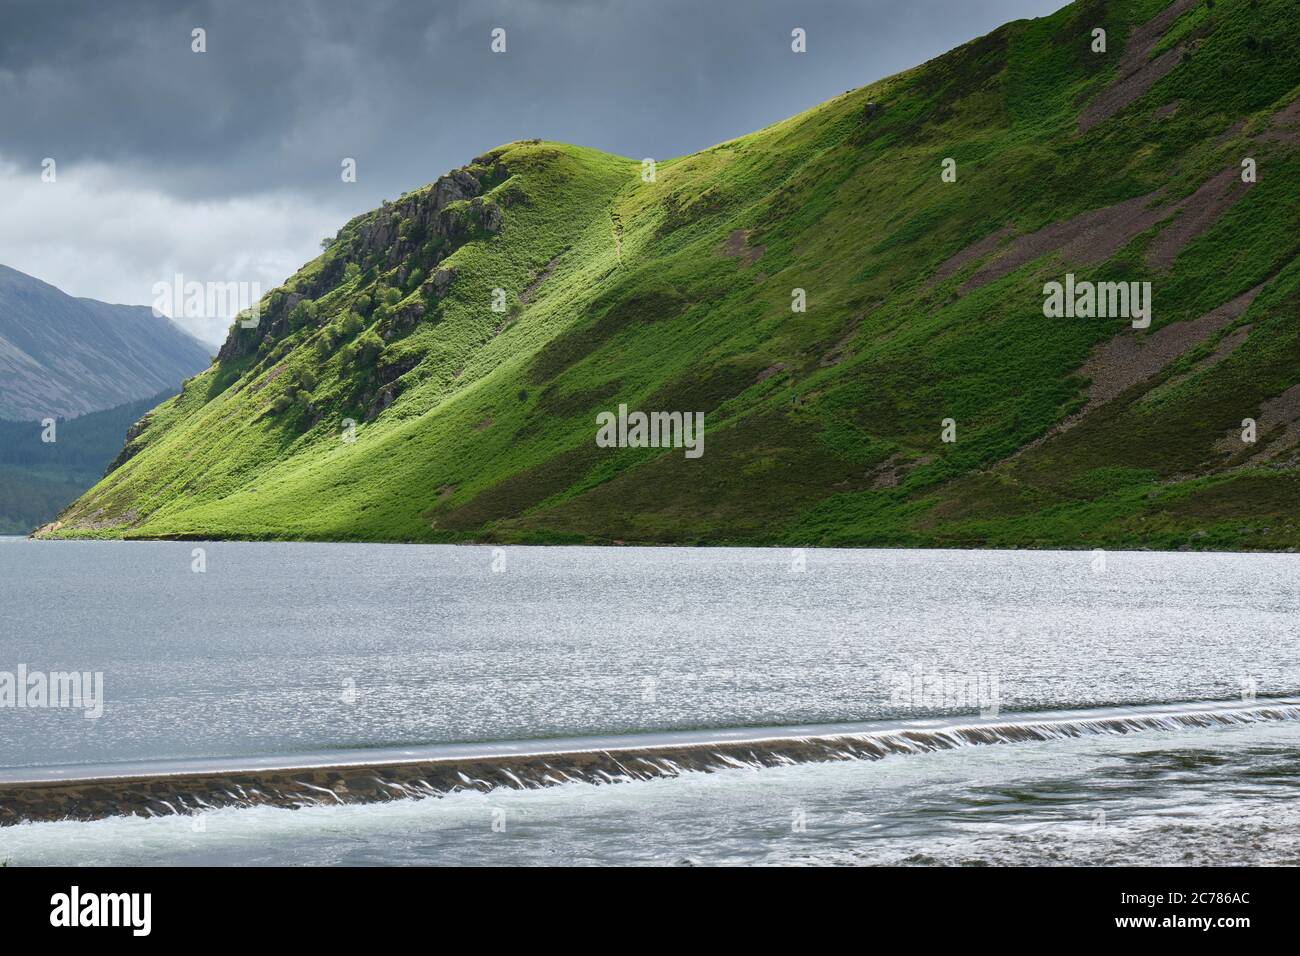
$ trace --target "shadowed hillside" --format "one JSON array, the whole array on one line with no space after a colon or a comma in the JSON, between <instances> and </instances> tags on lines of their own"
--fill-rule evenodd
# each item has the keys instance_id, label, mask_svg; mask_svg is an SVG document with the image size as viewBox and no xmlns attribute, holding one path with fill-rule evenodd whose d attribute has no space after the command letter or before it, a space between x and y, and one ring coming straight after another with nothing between
<instances>
[{"instance_id":1,"label":"shadowed hillside","mask_svg":"<svg viewBox=\"0 0 1300 956\"><path fill-rule=\"evenodd\" d=\"M1290 0L1081 0L1046 18L1012 23L918 68L848 93L762 131L654 166L556 142L516 141L345 225L324 253L264 299L257 328L233 328L216 364L155 411L109 475L68 510L49 534L109 536L953 546L1281 548L1300 546L1300 190L1300 24ZM595 417L622 404L634 410L706 413L704 455L689 459L680 449L599 447ZM1151 283L1150 327L1122 317L1045 316L1044 284L1070 281ZM1106 30L1106 52L1093 52L1096 28Z\"/></svg>"},{"instance_id":2,"label":"shadowed hillside","mask_svg":"<svg viewBox=\"0 0 1300 956\"><path fill-rule=\"evenodd\" d=\"M40 422L0 420L0 534L26 534L37 526L49 521L72 500L100 479L119 453L123 442L139 419L160 401L171 396L168 392L68 420L58 419L52 431ZM54 441L42 440L46 435Z\"/></svg>"}]
</instances>

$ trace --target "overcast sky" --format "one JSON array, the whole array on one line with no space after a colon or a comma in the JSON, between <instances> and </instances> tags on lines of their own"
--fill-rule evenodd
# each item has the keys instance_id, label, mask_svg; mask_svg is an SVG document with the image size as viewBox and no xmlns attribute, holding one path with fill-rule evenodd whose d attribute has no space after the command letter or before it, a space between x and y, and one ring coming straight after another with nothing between
<instances>
[{"instance_id":1,"label":"overcast sky","mask_svg":"<svg viewBox=\"0 0 1300 956\"><path fill-rule=\"evenodd\" d=\"M1045 15L1065 0L330 0L62 0L46 3L0 0L0 261L76 294L120 303L151 304L154 284L182 273L187 280L256 282L269 290L319 252L319 241L354 215L431 180L501 142L534 137L584 144L632 157L681 155L766 125L855 87L918 64L1012 19ZM225 316L188 322L192 332L217 342L225 335ZM807 30L807 54L792 54L789 35L796 26ZM339 165L345 156L357 160L357 183L342 183ZM489 49L494 27L506 29L506 53ZM192 30L205 28L207 52L192 52ZM55 160L55 182L42 182L42 160Z\"/></svg>"}]
</instances>

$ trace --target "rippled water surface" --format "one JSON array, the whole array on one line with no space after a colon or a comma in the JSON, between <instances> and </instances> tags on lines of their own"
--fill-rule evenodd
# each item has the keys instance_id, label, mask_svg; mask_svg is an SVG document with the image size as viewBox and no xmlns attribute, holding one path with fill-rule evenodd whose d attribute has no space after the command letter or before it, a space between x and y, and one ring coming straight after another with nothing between
<instances>
[{"instance_id":1,"label":"rippled water surface","mask_svg":"<svg viewBox=\"0 0 1300 956\"><path fill-rule=\"evenodd\" d=\"M940 700L925 691L994 680L1004 711L1239 697L1246 682L1262 695L1300 691L1300 556L1110 553L1100 574L1089 552L809 551L801 574L787 550L531 548L409 546L205 543L207 573L193 573L192 543L34 543L12 538L0 546L0 667L104 672L105 716L91 721L72 711L0 711L0 766L294 752L391 744L524 738L662 729L861 720L952 711L961 697Z\"/></svg>"},{"instance_id":2,"label":"rippled water surface","mask_svg":"<svg viewBox=\"0 0 1300 956\"><path fill-rule=\"evenodd\" d=\"M974 714L989 704L1013 712L1290 694L1300 691L1300 559L1295 556L1110 553L1101 562L1089 552L808 551L801 563L789 550L518 548L210 543L38 543L7 539L0 547L0 669L101 671L107 697L103 716L90 721L74 710L0 708L0 767L276 754L436 743ZM1297 862L1299 724L1289 723L1016 743L862 761L705 773L609 786L582 785L356 806L217 810L204 815L201 829L188 817L28 825L0 829L0 856L13 862L442 863L653 862ZM206 573L191 571L196 546L205 549Z\"/></svg>"}]
</instances>

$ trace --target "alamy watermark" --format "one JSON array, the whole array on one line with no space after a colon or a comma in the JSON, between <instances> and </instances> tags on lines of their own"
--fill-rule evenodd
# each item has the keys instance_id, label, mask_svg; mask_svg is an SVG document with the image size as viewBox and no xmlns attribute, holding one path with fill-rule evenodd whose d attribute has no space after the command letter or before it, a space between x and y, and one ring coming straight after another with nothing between
<instances>
[{"instance_id":1,"label":"alamy watermark","mask_svg":"<svg viewBox=\"0 0 1300 956\"><path fill-rule=\"evenodd\" d=\"M1150 327L1152 314L1151 282L1076 281L1074 273L1067 273L1064 282L1048 282L1043 287L1043 315L1049 318L1130 318L1134 329L1144 329Z\"/></svg>"},{"instance_id":2,"label":"alamy watermark","mask_svg":"<svg viewBox=\"0 0 1300 956\"><path fill-rule=\"evenodd\" d=\"M223 282L202 282L185 279L184 274L176 273L171 282L161 281L152 286L152 310L156 317L207 319L238 316L242 328L256 328L260 320L261 283L255 282L237 281Z\"/></svg>"},{"instance_id":3,"label":"alamy watermark","mask_svg":"<svg viewBox=\"0 0 1300 956\"><path fill-rule=\"evenodd\" d=\"M605 410L596 415L597 431L595 441L599 448L684 448L686 459L699 459L704 454L704 412L689 413L657 411L648 413L639 411L629 412L627 404L619 404L617 414Z\"/></svg>"},{"instance_id":4,"label":"alamy watermark","mask_svg":"<svg viewBox=\"0 0 1300 956\"><path fill-rule=\"evenodd\" d=\"M918 663L907 670L893 671L887 675L891 687L890 702L892 706L909 709L978 711L982 718L996 718L1001 710L1000 680L997 676L985 673L926 672Z\"/></svg>"},{"instance_id":5,"label":"alamy watermark","mask_svg":"<svg viewBox=\"0 0 1300 956\"><path fill-rule=\"evenodd\" d=\"M50 926L58 928L97 927L129 927L135 937L150 936L151 925L152 894L148 892L82 892L78 885L72 885L67 893L55 893L50 899L51 911L49 919Z\"/></svg>"},{"instance_id":6,"label":"alamy watermark","mask_svg":"<svg viewBox=\"0 0 1300 956\"><path fill-rule=\"evenodd\" d=\"M82 709L84 718L93 719L102 716L104 708L103 672L53 671L30 670L26 664L19 664L16 671L0 671L0 709L42 709L59 708Z\"/></svg>"}]
</instances>

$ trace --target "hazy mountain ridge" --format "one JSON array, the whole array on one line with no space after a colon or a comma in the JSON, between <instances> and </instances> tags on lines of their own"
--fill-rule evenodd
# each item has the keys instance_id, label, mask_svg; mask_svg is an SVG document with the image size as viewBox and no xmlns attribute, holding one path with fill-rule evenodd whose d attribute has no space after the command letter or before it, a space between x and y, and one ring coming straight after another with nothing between
<instances>
[{"instance_id":1,"label":"hazy mountain ridge","mask_svg":"<svg viewBox=\"0 0 1300 956\"><path fill-rule=\"evenodd\" d=\"M1012 23L935 60L747 136L657 166L648 182L640 162L555 143L515 142L346 225L323 255L265 298L257 329L233 328L216 365L155 411L123 464L64 514L58 534L201 537L931 545L1283 548L1300 546L1300 398L1300 27L1287 0L1082 0L1045 19ZM596 447L595 414L617 408L707 413L707 453L692 461L676 450ZM1152 327L1135 330L1127 318L1046 318L1042 288L1069 274L1084 282L1151 282ZM1241 181L1243 156L1258 163L1258 182ZM1096 28L1107 30L1107 51L1092 51ZM807 312L791 312L796 288L806 293ZM1244 419L1256 421L1256 441L1241 440ZM944 159L955 161L956 182L941 180Z\"/></svg>"},{"instance_id":2,"label":"hazy mountain ridge","mask_svg":"<svg viewBox=\"0 0 1300 956\"><path fill-rule=\"evenodd\" d=\"M71 417L109 408L174 389L184 379L205 369L211 359L207 348L168 319L155 317L149 307L114 305L66 295L52 285L0 265L0 418L38 421L44 418Z\"/></svg>"}]
</instances>

